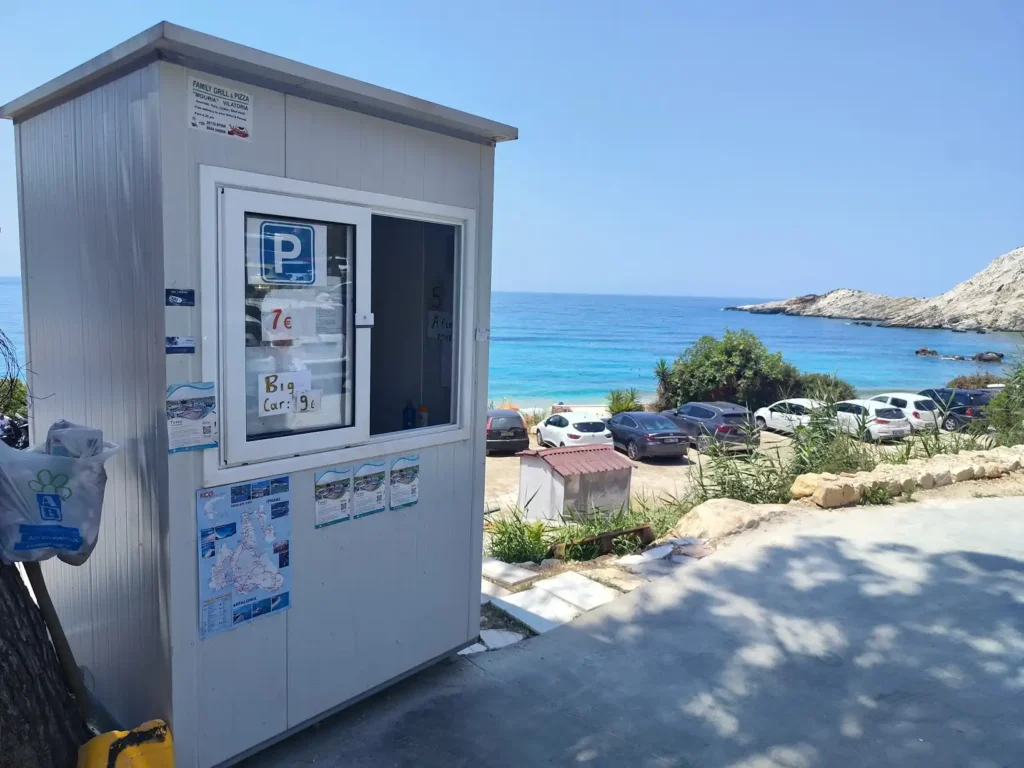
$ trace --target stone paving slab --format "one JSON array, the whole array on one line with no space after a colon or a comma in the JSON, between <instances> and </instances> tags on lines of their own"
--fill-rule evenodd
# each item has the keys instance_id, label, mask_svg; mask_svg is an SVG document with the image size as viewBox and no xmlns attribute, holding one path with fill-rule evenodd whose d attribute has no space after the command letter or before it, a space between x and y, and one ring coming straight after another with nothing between
<instances>
[{"instance_id":1,"label":"stone paving slab","mask_svg":"<svg viewBox=\"0 0 1024 768\"><path fill-rule=\"evenodd\" d=\"M541 589L560 598L584 611L589 611L613 600L621 594L610 587L606 586L575 572L567 571L552 577L541 580L534 585L534 589Z\"/></svg>"},{"instance_id":2,"label":"stone paving slab","mask_svg":"<svg viewBox=\"0 0 1024 768\"><path fill-rule=\"evenodd\" d=\"M473 644L459 651L457 655L472 655L478 653L487 651L489 649L484 644L478 643Z\"/></svg>"},{"instance_id":3,"label":"stone paving slab","mask_svg":"<svg viewBox=\"0 0 1024 768\"><path fill-rule=\"evenodd\" d=\"M587 571L587 575L591 578L612 586L623 592L629 592L641 586L646 583L643 578L627 571L617 568L600 568Z\"/></svg>"},{"instance_id":4,"label":"stone paving slab","mask_svg":"<svg viewBox=\"0 0 1024 768\"><path fill-rule=\"evenodd\" d=\"M484 558L482 565L482 574L487 578L505 585L514 586L538 576L536 572L492 558Z\"/></svg>"},{"instance_id":5,"label":"stone paving slab","mask_svg":"<svg viewBox=\"0 0 1024 768\"><path fill-rule=\"evenodd\" d=\"M491 603L521 622L537 633L544 633L581 615L582 610L544 590L530 589L502 598L493 598Z\"/></svg>"},{"instance_id":6,"label":"stone paving slab","mask_svg":"<svg viewBox=\"0 0 1024 768\"><path fill-rule=\"evenodd\" d=\"M495 650L518 642L524 638L523 634L506 630L490 629L486 629L480 631L480 638L489 650Z\"/></svg>"},{"instance_id":7,"label":"stone paving slab","mask_svg":"<svg viewBox=\"0 0 1024 768\"><path fill-rule=\"evenodd\" d=\"M510 594L510 591L499 585L484 578L481 578L481 592L480 605L488 604L494 597L503 597Z\"/></svg>"}]
</instances>

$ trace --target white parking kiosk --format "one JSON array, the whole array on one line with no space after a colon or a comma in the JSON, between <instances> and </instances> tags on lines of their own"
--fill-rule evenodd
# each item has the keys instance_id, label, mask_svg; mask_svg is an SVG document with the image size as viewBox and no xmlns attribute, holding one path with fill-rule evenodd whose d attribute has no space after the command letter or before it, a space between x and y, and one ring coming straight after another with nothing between
<instances>
[{"instance_id":1,"label":"white parking kiosk","mask_svg":"<svg viewBox=\"0 0 1024 768\"><path fill-rule=\"evenodd\" d=\"M84 566L47 562L46 576L74 651L97 698L126 727L157 716L171 723L178 766L210 766L237 760L470 643L478 635L489 321L494 146L518 136L515 128L370 85L163 22L2 108L15 125L31 427L35 439L58 417L99 428L123 450L107 464L109 478L98 547Z\"/></svg>"}]
</instances>

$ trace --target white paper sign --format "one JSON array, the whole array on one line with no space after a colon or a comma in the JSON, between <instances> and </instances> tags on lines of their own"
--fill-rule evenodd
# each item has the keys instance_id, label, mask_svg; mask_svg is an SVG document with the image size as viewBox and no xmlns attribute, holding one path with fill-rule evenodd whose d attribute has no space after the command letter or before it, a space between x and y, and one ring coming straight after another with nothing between
<instances>
[{"instance_id":1,"label":"white paper sign","mask_svg":"<svg viewBox=\"0 0 1024 768\"><path fill-rule=\"evenodd\" d=\"M191 128L229 138L248 142L251 138L252 128L252 100L250 94L222 84L190 75L188 114Z\"/></svg>"},{"instance_id":2,"label":"white paper sign","mask_svg":"<svg viewBox=\"0 0 1024 768\"><path fill-rule=\"evenodd\" d=\"M292 297L285 294L294 292L272 291L263 300L261 307L262 323L262 342L291 341L314 338L317 331L317 307L303 297Z\"/></svg>"},{"instance_id":3,"label":"white paper sign","mask_svg":"<svg viewBox=\"0 0 1024 768\"><path fill-rule=\"evenodd\" d=\"M427 337L452 342L453 321L451 312L443 311L428 311L427 316Z\"/></svg>"},{"instance_id":4,"label":"white paper sign","mask_svg":"<svg viewBox=\"0 0 1024 768\"><path fill-rule=\"evenodd\" d=\"M320 411L322 396L322 390L310 390L305 392L297 393L294 397L293 411L296 413L308 413Z\"/></svg>"},{"instance_id":5,"label":"white paper sign","mask_svg":"<svg viewBox=\"0 0 1024 768\"><path fill-rule=\"evenodd\" d=\"M351 517L352 495L352 478L353 472L351 467L328 469L315 474L314 490L315 494L315 528L321 528L339 522L348 521Z\"/></svg>"},{"instance_id":6,"label":"white paper sign","mask_svg":"<svg viewBox=\"0 0 1024 768\"><path fill-rule=\"evenodd\" d=\"M291 413L295 410L296 395L309 392L311 388L311 375L309 371L299 371L295 372L281 372L257 375L257 389L259 400L259 414L260 418Z\"/></svg>"}]
</instances>

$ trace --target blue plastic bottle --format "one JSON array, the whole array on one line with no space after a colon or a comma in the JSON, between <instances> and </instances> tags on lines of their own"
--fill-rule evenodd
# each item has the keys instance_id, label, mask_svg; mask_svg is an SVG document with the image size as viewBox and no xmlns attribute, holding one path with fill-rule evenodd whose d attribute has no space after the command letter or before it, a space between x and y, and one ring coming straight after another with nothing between
<instances>
[{"instance_id":1,"label":"blue plastic bottle","mask_svg":"<svg viewBox=\"0 0 1024 768\"><path fill-rule=\"evenodd\" d=\"M410 429L415 428L416 424L417 414L416 410L411 400L407 400L407 403L402 412L402 429Z\"/></svg>"}]
</instances>

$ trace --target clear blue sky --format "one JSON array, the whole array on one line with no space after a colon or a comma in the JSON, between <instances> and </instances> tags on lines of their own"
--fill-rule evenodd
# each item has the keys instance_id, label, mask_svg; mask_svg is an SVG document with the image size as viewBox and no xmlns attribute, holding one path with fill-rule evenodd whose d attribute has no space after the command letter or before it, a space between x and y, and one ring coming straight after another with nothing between
<instances>
[{"instance_id":1,"label":"clear blue sky","mask_svg":"<svg viewBox=\"0 0 1024 768\"><path fill-rule=\"evenodd\" d=\"M0 102L6 102L162 19L515 125L523 138L497 148L493 288L504 290L735 296L780 296L845 287L921 296L940 292L1024 241L1024 2L971 2L568 2L302 2L80 2L7 0L0 11ZM0 275L18 272L12 127L0 123Z\"/></svg>"}]
</instances>

